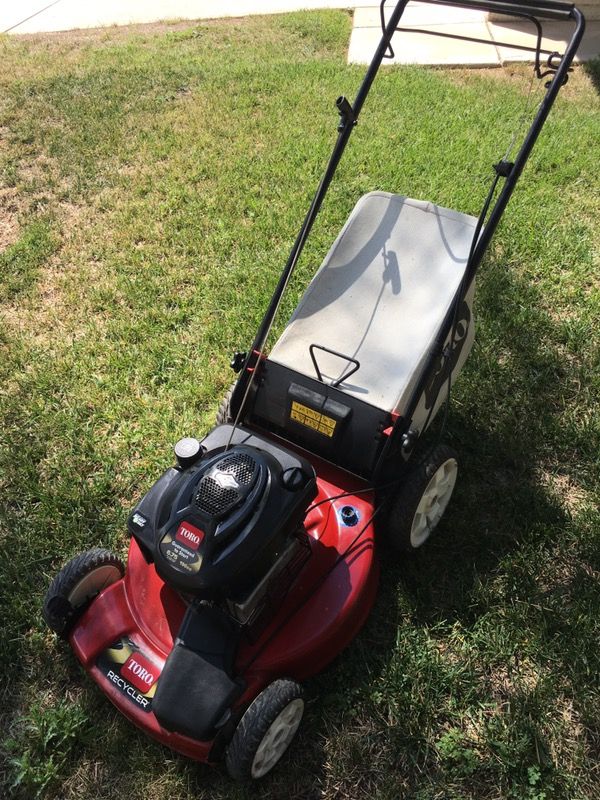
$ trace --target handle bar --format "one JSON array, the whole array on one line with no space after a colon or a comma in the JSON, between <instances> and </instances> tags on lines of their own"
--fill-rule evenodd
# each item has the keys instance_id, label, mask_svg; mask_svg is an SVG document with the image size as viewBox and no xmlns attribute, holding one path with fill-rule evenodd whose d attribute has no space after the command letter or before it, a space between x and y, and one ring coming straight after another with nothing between
<instances>
[{"instance_id":1,"label":"handle bar","mask_svg":"<svg viewBox=\"0 0 600 800\"><path fill-rule=\"evenodd\" d=\"M531 15L545 18L566 20L573 17L574 4L555 0L542 0L510 2L510 0L460 0L456 2L448 3L441 0L419 0L433 5L449 5L509 15L520 14Z\"/></svg>"}]
</instances>

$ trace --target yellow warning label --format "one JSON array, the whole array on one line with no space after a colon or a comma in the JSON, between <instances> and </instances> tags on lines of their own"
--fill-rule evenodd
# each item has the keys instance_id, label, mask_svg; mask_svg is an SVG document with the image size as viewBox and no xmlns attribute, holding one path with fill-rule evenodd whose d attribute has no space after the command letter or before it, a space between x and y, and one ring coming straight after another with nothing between
<instances>
[{"instance_id":1,"label":"yellow warning label","mask_svg":"<svg viewBox=\"0 0 600 800\"><path fill-rule=\"evenodd\" d=\"M336 420L293 400L290 417L293 421L312 429L329 437L333 437L337 424Z\"/></svg>"}]
</instances>

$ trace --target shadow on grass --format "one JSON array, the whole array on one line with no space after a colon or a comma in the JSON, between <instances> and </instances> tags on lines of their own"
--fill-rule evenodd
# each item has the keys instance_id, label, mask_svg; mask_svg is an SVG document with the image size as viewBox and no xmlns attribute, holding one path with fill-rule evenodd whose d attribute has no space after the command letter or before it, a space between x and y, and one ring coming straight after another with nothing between
<instances>
[{"instance_id":1,"label":"shadow on grass","mask_svg":"<svg viewBox=\"0 0 600 800\"><path fill-rule=\"evenodd\" d=\"M583 64L583 69L589 76L597 92L600 94L600 56Z\"/></svg>"},{"instance_id":2,"label":"shadow on grass","mask_svg":"<svg viewBox=\"0 0 600 800\"><path fill-rule=\"evenodd\" d=\"M380 595L369 622L354 644L328 672L314 680L313 692L325 696L325 728L334 754L366 782L359 793L329 759L329 774L354 797L367 796L375 787L412 793L434 784L518 786L526 793L539 768L545 789L555 797L571 796L567 768L557 756L561 722L548 723L564 701L586 725L587 747L598 749L598 713L591 700L600 668L596 645L600 612L600 590L594 574L599 559L592 527L583 516L566 510L570 500L554 491L543 475L555 472L592 492L592 480L581 464L593 465L595 444L575 415L564 416L565 387L579 385L583 368L555 346L564 337L545 311L536 288L492 266L479 284L482 349L475 357L480 365L460 379L467 383L450 415L447 437L459 453L461 475L454 498L436 536L422 549L400 560L383 545ZM496 706L473 749L444 761L433 736L488 706ZM336 712L351 731L335 745ZM383 778L389 764L396 767L396 784ZM496 363L483 363L498 348ZM344 758L344 746L349 746L353 756ZM358 720L355 703L363 707Z\"/></svg>"}]
</instances>

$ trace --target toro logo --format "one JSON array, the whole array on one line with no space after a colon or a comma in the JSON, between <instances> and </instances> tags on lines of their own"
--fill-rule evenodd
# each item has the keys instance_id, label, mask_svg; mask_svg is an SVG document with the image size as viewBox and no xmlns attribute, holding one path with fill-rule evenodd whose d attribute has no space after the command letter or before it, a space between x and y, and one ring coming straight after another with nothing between
<instances>
[{"instance_id":1,"label":"toro logo","mask_svg":"<svg viewBox=\"0 0 600 800\"><path fill-rule=\"evenodd\" d=\"M205 535L203 531L189 523L184 522L179 527L175 536L176 540L180 542L187 547L196 551L203 540Z\"/></svg>"},{"instance_id":2,"label":"toro logo","mask_svg":"<svg viewBox=\"0 0 600 800\"><path fill-rule=\"evenodd\" d=\"M142 693L147 693L159 677L160 672L158 668L141 654L136 652L129 657L123 666L120 671L121 676L127 678L135 688L136 688Z\"/></svg>"}]
</instances>

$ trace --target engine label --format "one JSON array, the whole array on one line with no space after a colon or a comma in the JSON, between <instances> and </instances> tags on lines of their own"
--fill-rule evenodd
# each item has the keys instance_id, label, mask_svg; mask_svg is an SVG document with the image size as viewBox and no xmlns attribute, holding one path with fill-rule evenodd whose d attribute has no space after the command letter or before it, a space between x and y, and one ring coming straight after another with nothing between
<instances>
[{"instance_id":1,"label":"engine label","mask_svg":"<svg viewBox=\"0 0 600 800\"><path fill-rule=\"evenodd\" d=\"M203 540L205 535L205 532L188 522L183 522L180 525L176 533L175 539L192 550L196 551Z\"/></svg>"},{"instance_id":2,"label":"engine label","mask_svg":"<svg viewBox=\"0 0 600 800\"><path fill-rule=\"evenodd\" d=\"M332 438L335 432L337 421L330 417L295 401L292 401L290 419L302 425L318 432Z\"/></svg>"},{"instance_id":3,"label":"engine label","mask_svg":"<svg viewBox=\"0 0 600 800\"><path fill-rule=\"evenodd\" d=\"M122 638L114 643L100 654L96 663L97 667L110 683L116 686L118 690L140 709L148 714L151 710L152 700L156 690L156 683L160 674L160 668L146 657L133 642L127 638Z\"/></svg>"},{"instance_id":4,"label":"engine label","mask_svg":"<svg viewBox=\"0 0 600 800\"><path fill-rule=\"evenodd\" d=\"M165 534L160 543L160 551L172 567L183 573L194 574L198 572L202 563L202 556L197 551L204 538L205 534L202 530L187 522L183 522L179 526L175 534L169 533Z\"/></svg>"}]
</instances>

